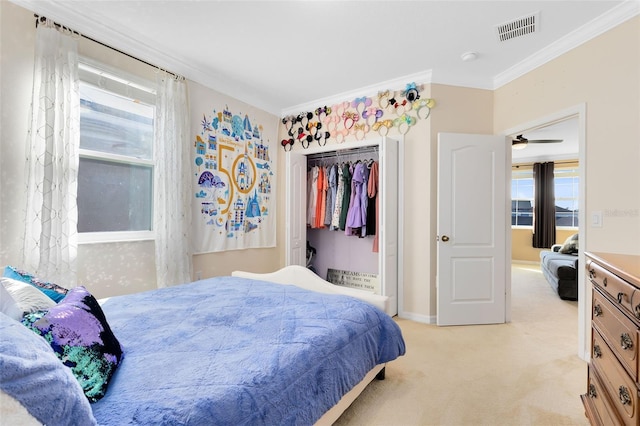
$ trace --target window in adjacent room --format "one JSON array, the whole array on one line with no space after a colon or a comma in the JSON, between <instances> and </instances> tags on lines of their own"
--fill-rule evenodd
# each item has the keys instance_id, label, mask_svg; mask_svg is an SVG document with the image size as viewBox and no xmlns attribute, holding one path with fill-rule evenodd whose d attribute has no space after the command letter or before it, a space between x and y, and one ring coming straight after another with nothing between
<instances>
[{"instance_id":1,"label":"window in adjacent room","mask_svg":"<svg viewBox=\"0 0 640 426\"><path fill-rule=\"evenodd\" d=\"M555 192L556 224L557 227L578 227L579 199L579 172L578 168L567 168L557 167L554 171L554 188Z\"/></svg>"},{"instance_id":2,"label":"window in adjacent room","mask_svg":"<svg viewBox=\"0 0 640 426\"><path fill-rule=\"evenodd\" d=\"M78 181L78 231L82 242L146 239L153 238L152 228L153 208L153 151L155 95L150 83L84 60L80 65L80 157Z\"/></svg>"},{"instance_id":3,"label":"window in adjacent room","mask_svg":"<svg viewBox=\"0 0 640 426\"><path fill-rule=\"evenodd\" d=\"M533 214L534 192L533 174L532 170L514 170L512 174L512 210L511 214L512 222L512 226L533 226Z\"/></svg>"},{"instance_id":4,"label":"window in adjacent room","mask_svg":"<svg viewBox=\"0 0 640 426\"><path fill-rule=\"evenodd\" d=\"M556 223L556 227L578 227L579 204L579 171L577 166L564 166L557 164L554 171L554 180ZM518 226L533 227L534 190L533 173L531 168L518 167L512 171L512 185L511 192L512 201L511 222L512 226Z\"/></svg>"}]
</instances>

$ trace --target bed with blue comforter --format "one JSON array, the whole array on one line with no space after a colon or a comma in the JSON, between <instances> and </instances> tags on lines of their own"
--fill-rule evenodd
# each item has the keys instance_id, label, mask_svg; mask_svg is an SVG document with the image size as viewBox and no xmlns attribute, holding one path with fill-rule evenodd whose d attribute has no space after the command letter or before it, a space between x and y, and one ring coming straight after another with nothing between
<instances>
[{"instance_id":1,"label":"bed with blue comforter","mask_svg":"<svg viewBox=\"0 0 640 426\"><path fill-rule=\"evenodd\" d=\"M102 307L114 333L119 339L125 355L112 379L105 397L92 405L94 416L100 425L157 425L161 424L226 425L309 425L314 423L375 366L392 360L404 354L405 348L399 328L388 315L365 302L346 296L316 293L293 286L233 277L221 277L144 293L111 298Z\"/></svg>"}]
</instances>

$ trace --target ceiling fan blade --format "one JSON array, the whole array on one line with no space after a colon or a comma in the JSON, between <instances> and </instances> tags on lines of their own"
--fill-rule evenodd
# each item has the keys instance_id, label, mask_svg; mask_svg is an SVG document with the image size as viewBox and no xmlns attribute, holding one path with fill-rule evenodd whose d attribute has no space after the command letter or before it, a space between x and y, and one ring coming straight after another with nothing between
<instances>
[{"instance_id":1,"label":"ceiling fan blade","mask_svg":"<svg viewBox=\"0 0 640 426\"><path fill-rule=\"evenodd\" d=\"M561 139L532 139L527 141L530 143L559 143L564 141Z\"/></svg>"},{"instance_id":2,"label":"ceiling fan blade","mask_svg":"<svg viewBox=\"0 0 640 426\"><path fill-rule=\"evenodd\" d=\"M512 141L512 147L515 149L521 149L525 148L528 143L528 140L521 135L519 135L514 139Z\"/></svg>"}]
</instances>

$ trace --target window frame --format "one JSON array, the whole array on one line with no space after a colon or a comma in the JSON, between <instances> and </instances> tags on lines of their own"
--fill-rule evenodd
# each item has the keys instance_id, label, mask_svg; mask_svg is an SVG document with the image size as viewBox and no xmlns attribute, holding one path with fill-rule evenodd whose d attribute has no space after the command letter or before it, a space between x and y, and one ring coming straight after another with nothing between
<instances>
[{"instance_id":1,"label":"window frame","mask_svg":"<svg viewBox=\"0 0 640 426\"><path fill-rule=\"evenodd\" d=\"M554 179L556 176L556 172L561 171L572 171L570 176L578 179L578 186L577 195L575 199L578 205L578 210L580 205L580 180L579 167L577 162L568 164L558 164L554 171ZM521 171L520 169L512 168L511 180L514 181L514 174L518 173L521 174L530 174L532 180L533 170L529 168L526 165ZM579 230L579 223L578 226L556 226L557 230ZM511 229L533 229L533 225L511 225ZM523 200L520 198L511 198L512 202L516 200ZM531 200L533 207L535 199ZM521 177L521 179L526 179L529 177ZM569 198L563 197L561 198L567 200ZM522 167L522 165L517 165L518 168ZM534 199L535 197L535 187L534 189ZM513 208L511 212L513 215Z\"/></svg>"},{"instance_id":2,"label":"window frame","mask_svg":"<svg viewBox=\"0 0 640 426\"><path fill-rule=\"evenodd\" d=\"M513 181L521 180L526 179L532 179L533 174L533 170L512 170L511 180L513 188ZM534 204L534 198L529 199L519 198L513 198L513 194L511 194L511 201L513 206L513 201L530 201L533 208ZM512 228L519 229L532 229L534 225L511 225ZM524 176L519 179L514 179L514 173L518 173L524 175L529 175L525 177ZM511 209L511 214L513 214L513 209ZM531 214L533 215L533 209ZM535 187L534 190L535 192Z\"/></svg>"},{"instance_id":3,"label":"window frame","mask_svg":"<svg viewBox=\"0 0 640 426\"><path fill-rule=\"evenodd\" d=\"M137 100L155 108L155 100L156 92L151 81L101 63L90 58L79 57L79 83L91 85L100 89L122 96ZM151 230L126 231L86 232L77 232L77 244L92 244L141 241L155 241L155 231L153 227L153 200L155 164L155 152L152 151L151 159L145 159L129 156L79 148L79 158L98 160L135 166L150 167L152 179L151 186L151 198L152 202L151 209Z\"/></svg>"},{"instance_id":4,"label":"window frame","mask_svg":"<svg viewBox=\"0 0 640 426\"><path fill-rule=\"evenodd\" d=\"M559 165L554 172L554 179L557 177L569 177L576 178L578 187L576 192L577 194L575 198L560 197L560 199L556 194L556 203L558 199L563 200L575 199L578 206L578 214L579 216L580 198L580 178L578 165L570 165L572 166ZM557 229L562 230L579 230L579 225L577 226L557 226ZM556 171L562 171L565 176L556 176ZM577 218L578 222L579 222L579 217ZM564 173L571 173L567 174Z\"/></svg>"}]
</instances>

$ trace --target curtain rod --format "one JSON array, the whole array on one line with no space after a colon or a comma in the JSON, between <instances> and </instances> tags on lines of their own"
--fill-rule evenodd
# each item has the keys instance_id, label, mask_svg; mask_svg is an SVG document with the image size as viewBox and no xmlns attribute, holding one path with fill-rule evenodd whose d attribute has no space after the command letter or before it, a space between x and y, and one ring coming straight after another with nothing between
<instances>
[{"instance_id":1,"label":"curtain rod","mask_svg":"<svg viewBox=\"0 0 640 426\"><path fill-rule=\"evenodd\" d=\"M579 162L576 158L576 160L563 160L555 161L551 160L547 161L540 161L543 162L555 162L553 163L557 165L570 164L579 164ZM536 163L532 162L529 162L525 163L513 163L511 168L526 167L532 166Z\"/></svg>"},{"instance_id":2,"label":"curtain rod","mask_svg":"<svg viewBox=\"0 0 640 426\"><path fill-rule=\"evenodd\" d=\"M70 28L62 25L54 21L53 23L57 28L61 28L67 30L84 38L114 51L133 59L138 61L158 70L163 71L177 79L182 77L174 73L141 59L104 43L94 39ZM44 16L33 14L36 19L35 25L38 27L39 23L43 23L48 19Z\"/></svg>"}]
</instances>

